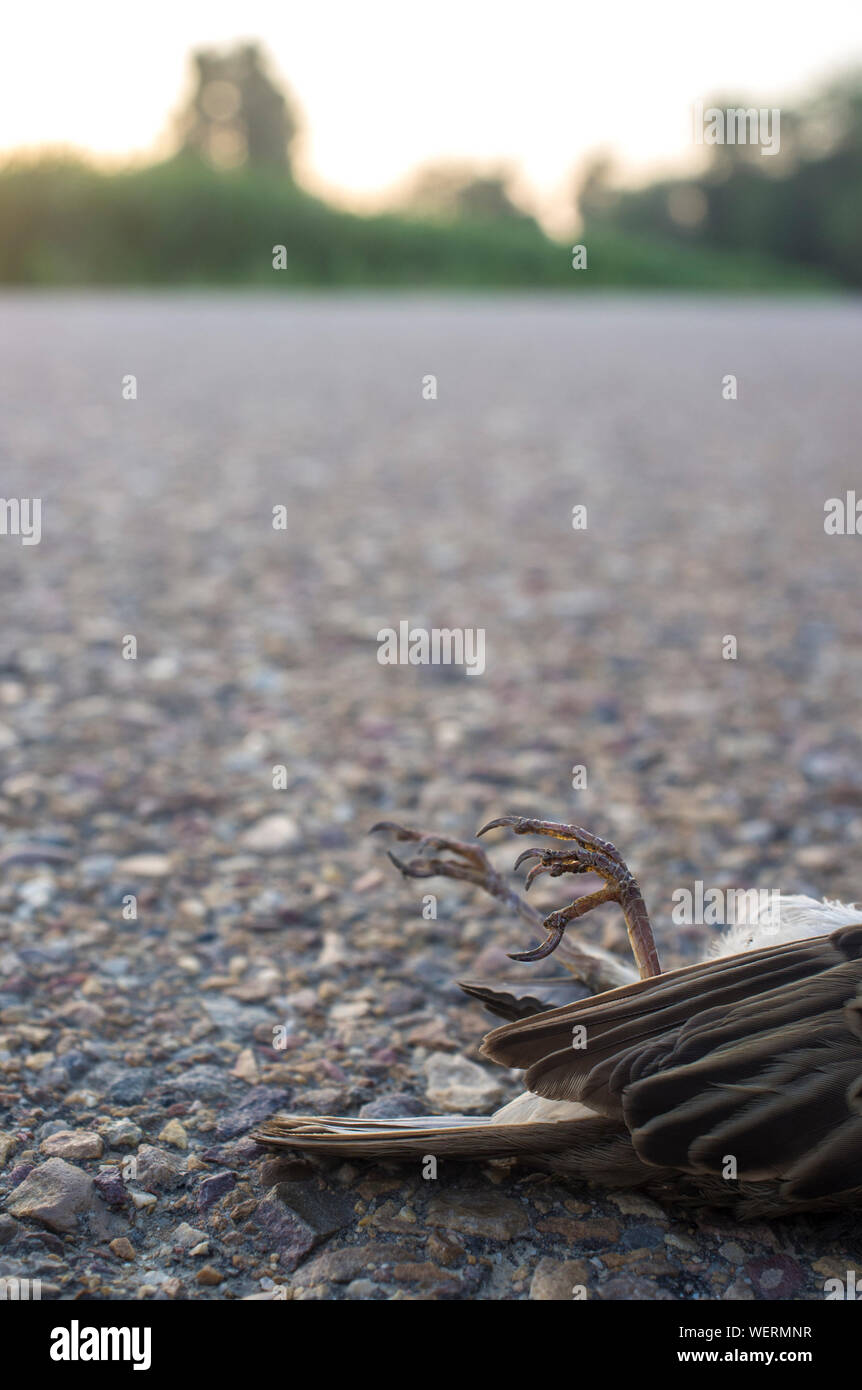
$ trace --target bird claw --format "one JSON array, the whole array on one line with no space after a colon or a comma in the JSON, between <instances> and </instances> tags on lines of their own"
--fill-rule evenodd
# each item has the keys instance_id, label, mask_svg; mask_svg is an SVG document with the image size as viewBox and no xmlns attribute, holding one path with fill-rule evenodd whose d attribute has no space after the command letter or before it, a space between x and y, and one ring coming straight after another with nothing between
<instances>
[{"instance_id":1,"label":"bird claw","mask_svg":"<svg viewBox=\"0 0 862 1390\"><path fill-rule=\"evenodd\" d=\"M554 952L560 944L563 938L566 923L565 922L554 927L543 942L537 947L530 951L519 953L508 953L510 959L521 962L534 962L545 958Z\"/></svg>"},{"instance_id":2,"label":"bird claw","mask_svg":"<svg viewBox=\"0 0 862 1390\"><path fill-rule=\"evenodd\" d=\"M494 828L510 827L515 827L525 818L510 815L498 818L491 821L486 824L476 832L477 839ZM516 828L515 833L526 833Z\"/></svg>"},{"instance_id":3,"label":"bird claw","mask_svg":"<svg viewBox=\"0 0 862 1390\"><path fill-rule=\"evenodd\" d=\"M572 842L572 847L563 851L530 850L519 856L515 868L530 858L539 860L527 874L526 889L543 872L554 878L565 873L579 874L594 873L604 880L605 887L596 893L578 898L568 907L546 919L544 925L552 927L545 941L533 951L511 956L518 960L539 960L552 953L562 941L567 923L604 902L616 901L622 908L635 961L642 979L662 972L647 912L637 883L614 845L581 827L524 817L510 815L495 819L481 828L480 835L494 828L511 828L515 834L536 833Z\"/></svg>"},{"instance_id":4,"label":"bird claw","mask_svg":"<svg viewBox=\"0 0 862 1390\"><path fill-rule=\"evenodd\" d=\"M526 861L531 858L542 858L545 852L539 848L532 848L524 851L519 855L514 864L513 869L515 871Z\"/></svg>"},{"instance_id":5,"label":"bird claw","mask_svg":"<svg viewBox=\"0 0 862 1390\"><path fill-rule=\"evenodd\" d=\"M515 834L542 834L557 839L576 842L582 849L601 853L614 860L624 867L622 858L614 845L582 827L533 818L510 815L495 819L485 825L477 832L477 836L481 836L491 829L505 827L512 828Z\"/></svg>"},{"instance_id":6,"label":"bird claw","mask_svg":"<svg viewBox=\"0 0 862 1390\"><path fill-rule=\"evenodd\" d=\"M525 892L528 892L535 879L549 872L549 867L543 863L538 863L533 866L526 877L524 885Z\"/></svg>"},{"instance_id":7,"label":"bird claw","mask_svg":"<svg viewBox=\"0 0 862 1390\"><path fill-rule=\"evenodd\" d=\"M563 940L567 924L603 903L614 901L622 907L635 960L642 978L660 973L660 966L645 905L635 880L616 848L609 842L581 828L560 823L510 815L491 820L476 833L480 836L495 828L512 828L516 834L537 833L572 842L566 850L530 849L519 856L515 867L531 859L537 860L527 875L526 888L543 872L554 878L566 873L578 875L594 872L605 881L602 890L583 896L546 918L543 924L549 930L545 940L529 952L511 954L513 960L528 962L543 959L554 952ZM531 906L508 889L481 847L446 837L424 834L394 822L378 822L371 831L384 830L419 846L419 856L405 863L388 850L390 860L405 877L427 878L439 875L476 884L509 906L535 927L540 919ZM451 852L451 859L433 857L435 852Z\"/></svg>"},{"instance_id":8,"label":"bird claw","mask_svg":"<svg viewBox=\"0 0 862 1390\"><path fill-rule=\"evenodd\" d=\"M404 877L416 878L433 876L434 871L430 866L433 861L423 860L418 858L406 863L398 858L392 851L386 850L387 856L392 863Z\"/></svg>"},{"instance_id":9,"label":"bird claw","mask_svg":"<svg viewBox=\"0 0 862 1390\"><path fill-rule=\"evenodd\" d=\"M414 843L418 849L418 856L406 862L387 850L388 857L403 876L411 878L430 878L438 875L455 880L468 882L485 890L535 927L540 924L541 919L534 909L506 885L491 863L482 847L452 838L421 832L391 821L382 821L374 825L369 833L384 831L393 835L400 841ZM452 858L436 857L445 853L451 854Z\"/></svg>"}]
</instances>

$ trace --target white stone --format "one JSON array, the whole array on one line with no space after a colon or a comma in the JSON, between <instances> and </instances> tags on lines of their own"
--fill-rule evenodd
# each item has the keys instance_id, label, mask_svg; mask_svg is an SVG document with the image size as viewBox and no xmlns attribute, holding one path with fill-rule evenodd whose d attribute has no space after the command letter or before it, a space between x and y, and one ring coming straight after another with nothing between
<instances>
[{"instance_id":1,"label":"white stone","mask_svg":"<svg viewBox=\"0 0 862 1390\"><path fill-rule=\"evenodd\" d=\"M501 1100L501 1087L493 1077L479 1066L463 1056L436 1051L428 1057L424 1065L427 1082L427 1094L430 1105L436 1110L455 1113L473 1113L487 1110Z\"/></svg>"},{"instance_id":2,"label":"white stone","mask_svg":"<svg viewBox=\"0 0 862 1390\"><path fill-rule=\"evenodd\" d=\"M276 813L263 818L245 831L240 838L242 846L256 853L272 853L295 844L300 838L299 828L294 820L287 815Z\"/></svg>"}]
</instances>

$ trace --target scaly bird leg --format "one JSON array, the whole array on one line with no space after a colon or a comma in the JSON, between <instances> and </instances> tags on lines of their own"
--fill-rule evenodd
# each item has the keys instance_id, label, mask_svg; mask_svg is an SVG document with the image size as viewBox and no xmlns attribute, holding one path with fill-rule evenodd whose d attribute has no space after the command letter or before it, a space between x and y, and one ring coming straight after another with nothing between
<instances>
[{"instance_id":1,"label":"scaly bird leg","mask_svg":"<svg viewBox=\"0 0 862 1390\"><path fill-rule=\"evenodd\" d=\"M594 873L605 880L606 888L575 900L571 905L550 914L543 923L548 932L546 939L536 950L512 957L521 960L537 960L551 954L560 945L568 922L577 918L604 902L614 901L621 905L635 962L642 979L661 974L661 967L646 907L638 885L616 848L609 842L579 827L517 816L506 816L490 822L479 831L479 836L496 827L511 827L516 834L542 834L574 842L576 848L563 851L533 849L519 856L516 867L530 857L537 860L527 877L527 888L541 874L546 873L553 877L568 873Z\"/></svg>"},{"instance_id":2,"label":"scaly bird leg","mask_svg":"<svg viewBox=\"0 0 862 1390\"><path fill-rule=\"evenodd\" d=\"M399 841L417 844L420 854L406 862L387 850L388 857L405 878L430 878L438 875L475 884L500 901L536 931L543 925L542 915L522 897L510 889L493 866L481 846L448 837L420 832L393 822L381 822L372 827L371 833L383 830L392 833ZM598 993L631 982L633 975L629 966L616 955L597 946L563 939L560 932L558 959L575 978L583 982L592 993ZM583 911L607 899L591 894L591 899ZM452 858L437 857L441 852L450 854Z\"/></svg>"},{"instance_id":3,"label":"scaly bird leg","mask_svg":"<svg viewBox=\"0 0 862 1390\"><path fill-rule=\"evenodd\" d=\"M420 855L406 863L391 852L386 852L390 860L404 877L419 878L442 876L473 883L502 902L533 927L541 925L541 916L529 903L508 887L491 863L482 847L452 838L420 832L393 822L383 822L374 825L369 833L387 831L395 835L396 840L418 844ZM427 851L450 852L455 857L448 859L423 857Z\"/></svg>"}]
</instances>

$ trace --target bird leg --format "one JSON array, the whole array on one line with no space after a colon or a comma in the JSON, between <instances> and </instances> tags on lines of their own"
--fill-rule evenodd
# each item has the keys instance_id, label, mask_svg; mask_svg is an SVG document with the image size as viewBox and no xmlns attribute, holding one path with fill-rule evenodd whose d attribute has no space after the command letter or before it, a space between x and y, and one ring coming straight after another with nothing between
<instances>
[{"instance_id":1,"label":"bird leg","mask_svg":"<svg viewBox=\"0 0 862 1390\"><path fill-rule=\"evenodd\" d=\"M439 876L472 883L481 888L513 911L535 931L543 926L543 916L522 897L509 888L492 864L481 846L449 837L424 833L393 822L379 822L370 832L389 831L401 842L410 842L418 846L419 854L406 862L387 850L390 860L404 877L417 879ZM563 938L560 932L558 960L594 994L629 983L633 977L630 967L618 956L597 946ZM571 914L571 919L610 897L605 889L580 902L588 905ZM439 857L441 853L450 854L451 858Z\"/></svg>"},{"instance_id":2,"label":"bird leg","mask_svg":"<svg viewBox=\"0 0 862 1390\"><path fill-rule=\"evenodd\" d=\"M579 827L517 816L506 816L490 822L479 831L479 836L496 827L511 827L516 834L541 834L573 842L575 847L560 851L536 849L527 850L517 859L515 867L529 859L537 860L527 875L526 888L541 874L551 875L594 873L605 881L605 888L578 898L568 906L551 913L543 922L548 934L544 942L532 951L512 956L518 960L531 961L544 958L557 949L563 939L567 924L605 902L617 902L622 909L635 962L642 979L661 974L661 967L646 907L638 885L616 848L609 842Z\"/></svg>"},{"instance_id":3,"label":"bird leg","mask_svg":"<svg viewBox=\"0 0 862 1390\"><path fill-rule=\"evenodd\" d=\"M475 884L507 906L533 927L541 924L541 916L532 906L506 885L499 873L495 870L482 847L452 838L420 832L393 822L379 822L372 827L370 833L384 830L394 834L397 840L413 842L419 846L419 856L405 863L389 850L387 856L404 877L423 878L442 876ZM424 857L428 851L452 853L453 858Z\"/></svg>"}]
</instances>

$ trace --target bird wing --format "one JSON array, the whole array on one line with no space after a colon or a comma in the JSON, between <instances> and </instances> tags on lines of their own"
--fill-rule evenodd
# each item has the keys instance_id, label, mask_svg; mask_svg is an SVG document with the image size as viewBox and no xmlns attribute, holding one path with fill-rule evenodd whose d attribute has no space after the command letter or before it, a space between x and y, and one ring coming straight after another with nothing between
<instances>
[{"instance_id":1,"label":"bird wing","mask_svg":"<svg viewBox=\"0 0 862 1390\"><path fill-rule=\"evenodd\" d=\"M637 983L494 1031L484 1040L483 1053L504 1065L525 1068L528 1089L551 1099L577 1101L626 1124L636 1151L645 1162L695 1173L726 1174L745 1179L780 1178L789 1198L825 1196L862 1185L862 923L818 939L797 941L708 962Z\"/></svg>"},{"instance_id":2,"label":"bird wing","mask_svg":"<svg viewBox=\"0 0 862 1390\"><path fill-rule=\"evenodd\" d=\"M489 1012L509 1021L527 1018L590 996L583 986L566 977L541 978L530 976L527 984L522 976L516 978L495 979L490 981L458 981L459 986L464 992L482 1003Z\"/></svg>"}]
</instances>

